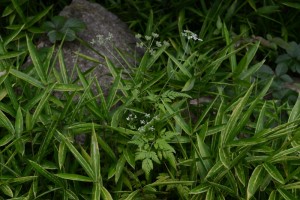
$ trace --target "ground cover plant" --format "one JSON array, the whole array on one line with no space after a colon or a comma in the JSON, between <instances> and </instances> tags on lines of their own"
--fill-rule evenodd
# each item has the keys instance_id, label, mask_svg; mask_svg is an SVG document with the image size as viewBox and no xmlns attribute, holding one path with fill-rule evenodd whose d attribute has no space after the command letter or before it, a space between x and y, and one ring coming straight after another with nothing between
<instances>
[{"instance_id":1,"label":"ground cover plant","mask_svg":"<svg viewBox=\"0 0 300 200\"><path fill-rule=\"evenodd\" d=\"M106 62L114 81L107 97L98 83L97 93L92 93L91 84L96 83L95 78L76 69L79 77L75 83L64 73L66 66L60 65L57 71L54 66L54 60L63 58L62 51L54 52L54 47L69 42L59 37L53 46L41 52L34 43L36 38L46 33L42 26L43 22L50 21L58 12L59 8L40 3L42 8L30 6L30 1L1 1L0 73L0 199L199 199L299 199L300 175L299 158L300 146L299 119L300 113L299 86L294 81L299 72L299 38L297 32L300 4L289 1L174 1L170 6L158 1L105 1L104 5L120 16L137 34L138 46L147 50L136 66L126 66L129 70L114 65L106 58ZM22 67L29 56L34 63L26 69ZM83 134L87 137L82 142L75 138ZM68 1L60 1L62 5L67 5Z\"/></svg>"}]
</instances>

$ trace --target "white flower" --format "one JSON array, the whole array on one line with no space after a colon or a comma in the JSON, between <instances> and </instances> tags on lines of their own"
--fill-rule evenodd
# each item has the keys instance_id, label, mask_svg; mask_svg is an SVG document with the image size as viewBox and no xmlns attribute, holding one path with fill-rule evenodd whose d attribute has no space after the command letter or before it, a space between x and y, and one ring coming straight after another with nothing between
<instances>
[{"instance_id":1,"label":"white flower","mask_svg":"<svg viewBox=\"0 0 300 200\"><path fill-rule=\"evenodd\" d=\"M0 72L0 77L6 74L8 72L5 70Z\"/></svg>"},{"instance_id":2,"label":"white flower","mask_svg":"<svg viewBox=\"0 0 300 200\"><path fill-rule=\"evenodd\" d=\"M159 118L160 117L156 116L152 118L155 120L159 120Z\"/></svg>"},{"instance_id":3,"label":"white flower","mask_svg":"<svg viewBox=\"0 0 300 200\"><path fill-rule=\"evenodd\" d=\"M149 129L150 131L154 131L155 129L152 125Z\"/></svg>"},{"instance_id":4,"label":"white flower","mask_svg":"<svg viewBox=\"0 0 300 200\"><path fill-rule=\"evenodd\" d=\"M162 45L160 41L156 41L156 45L157 47L161 47Z\"/></svg>"},{"instance_id":5,"label":"white flower","mask_svg":"<svg viewBox=\"0 0 300 200\"><path fill-rule=\"evenodd\" d=\"M138 33L138 34L135 35L135 38L139 39L143 36L142 35Z\"/></svg>"},{"instance_id":6,"label":"white flower","mask_svg":"<svg viewBox=\"0 0 300 200\"><path fill-rule=\"evenodd\" d=\"M152 35L154 38L158 38L159 36L159 34L153 32Z\"/></svg>"},{"instance_id":7,"label":"white flower","mask_svg":"<svg viewBox=\"0 0 300 200\"><path fill-rule=\"evenodd\" d=\"M145 120L140 120L141 125L142 124L146 124Z\"/></svg>"},{"instance_id":8,"label":"white flower","mask_svg":"<svg viewBox=\"0 0 300 200\"><path fill-rule=\"evenodd\" d=\"M195 41L204 41L202 39L198 38L198 36L194 33L193 32L188 30L184 30L184 33L183 31L182 36L187 37L188 40L193 39Z\"/></svg>"},{"instance_id":9,"label":"white flower","mask_svg":"<svg viewBox=\"0 0 300 200\"><path fill-rule=\"evenodd\" d=\"M89 43L93 45L95 44L95 40L93 38L91 42Z\"/></svg>"},{"instance_id":10,"label":"white flower","mask_svg":"<svg viewBox=\"0 0 300 200\"><path fill-rule=\"evenodd\" d=\"M106 40L110 41L113 37L113 34L109 32L108 35L108 37L106 37Z\"/></svg>"},{"instance_id":11,"label":"white flower","mask_svg":"<svg viewBox=\"0 0 300 200\"><path fill-rule=\"evenodd\" d=\"M145 118L150 118L150 114L146 113L145 116Z\"/></svg>"},{"instance_id":12,"label":"white flower","mask_svg":"<svg viewBox=\"0 0 300 200\"><path fill-rule=\"evenodd\" d=\"M168 47L169 45L170 47L170 43L166 41L163 41L163 45Z\"/></svg>"},{"instance_id":13,"label":"white flower","mask_svg":"<svg viewBox=\"0 0 300 200\"><path fill-rule=\"evenodd\" d=\"M145 130L144 126L140 127L138 129L139 132L145 132Z\"/></svg>"},{"instance_id":14,"label":"white flower","mask_svg":"<svg viewBox=\"0 0 300 200\"><path fill-rule=\"evenodd\" d=\"M139 42L141 43L138 43L135 45L139 48L143 48L143 42Z\"/></svg>"},{"instance_id":15,"label":"white flower","mask_svg":"<svg viewBox=\"0 0 300 200\"><path fill-rule=\"evenodd\" d=\"M104 36L99 34L97 36L96 34L97 41L99 45L103 45L105 42Z\"/></svg>"},{"instance_id":16,"label":"white flower","mask_svg":"<svg viewBox=\"0 0 300 200\"><path fill-rule=\"evenodd\" d=\"M152 37L150 36L145 36L145 38L147 41L151 40Z\"/></svg>"},{"instance_id":17,"label":"white flower","mask_svg":"<svg viewBox=\"0 0 300 200\"><path fill-rule=\"evenodd\" d=\"M151 49L149 51L150 55L154 56L153 55L157 52L155 50Z\"/></svg>"}]
</instances>

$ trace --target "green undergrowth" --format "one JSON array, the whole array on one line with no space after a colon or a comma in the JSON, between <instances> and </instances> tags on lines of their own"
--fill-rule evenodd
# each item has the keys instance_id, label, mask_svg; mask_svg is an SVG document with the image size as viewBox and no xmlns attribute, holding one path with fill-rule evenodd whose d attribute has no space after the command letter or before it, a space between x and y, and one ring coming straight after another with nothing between
<instances>
[{"instance_id":1,"label":"green undergrowth","mask_svg":"<svg viewBox=\"0 0 300 200\"><path fill-rule=\"evenodd\" d=\"M39 20L49 15L50 7L22 23L18 21L24 10L15 2L5 4L14 8L3 17L11 22L1 34L0 45L0 199L127 199L299 199L300 171L299 162L300 142L299 125L300 105L299 94L293 90L294 97L291 101L272 97L278 76L286 73L290 65L286 64L283 70L276 69L287 60L270 60L274 54L281 55L286 54L297 61L298 57L286 48L287 52L281 51L278 40L273 42L277 49L270 49L263 40L241 40L242 36L230 27L231 17L219 18L225 11L216 4L210 5L200 0L203 9L211 18L204 19L201 30L191 26L192 33L189 29L189 18L181 11L175 24L169 22L169 15L165 14L166 26L159 31L155 22L155 12L144 22L132 23L132 27L143 26L138 35L139 43L146 51L137 66L115 66L109 59L104 58L113 78L113 82L107 97L93 75L93 71L83 72L75 65L74 68L79 77L75 81L67 74L62 51L54 51L55 47L60 48L66 41L59 42L41 52L32 41L40 33ZM273 70L278 74L265 76L258 76L273 62L279 64ZM248 6L259 5L250 0L248 5L239 5L234 1L236 7L232 10ZM29 56L33 63L26 68L23 66ZM187 1L189 10L193 11L192 2ZM179 8L181 4L176 1L172 6ZM154 11L161 13L154 2ZM57 59L60 64L57 69L54 65ZM142 14L149 16L149 12L141 10ZM264 13L273 7L266 7ZM289 35L293 37L292 28ZM96 84L96 90L91 86Z\"/></svg>"}]
</instances>

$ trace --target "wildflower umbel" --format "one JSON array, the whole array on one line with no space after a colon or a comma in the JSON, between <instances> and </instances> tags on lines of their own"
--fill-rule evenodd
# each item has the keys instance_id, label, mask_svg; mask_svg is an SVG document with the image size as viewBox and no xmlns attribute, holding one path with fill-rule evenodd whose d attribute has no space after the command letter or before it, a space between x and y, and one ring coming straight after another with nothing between
<instances>
[{"instance_id":1,"label":"wildflower umbel","mask_svg":"<svg viewBox=\"0 0 300 200\"><path fill-rule=\"evenodd\" d=\"M109 32L107 37L104 37L106 36L100 34L96 35L96 41L95 39L91 39L93 40L89 42L93 45L97 43L97 44L102 46L103 45L107 44L109 42L113 39L113 34Z\"/></svg>"},{"instance_id":2,"label":"wildflower umbel","mask_svg":"<svg viewBox=\"0 0 300 200\"><path fill-rule=\"evenodd\" d=\"M151 114L149 113L144 113L144 115L137 116L137 115L130 113L126 118L127 122L127 126L132 130L136 130L140 132L140 133L144 133L147 131L151 131L151 132L155 131L155 127L152 125L156 122L154 121L158 121L158 116L155 116L151 118Z\"/></svg>"},{"instance_id":3,"label":"wildflower umbel","mask_svg":"<svg viewBox=\"0 0 300 200\"><path fill-rule=\"evenodd\" d=\"M136 34L135 37L138 41L136 44L137 47L139 48L143 48L147 49L151 56L155 55L157 49L163 47L163 46L168 47L170 45L167 41L163 41L163 42L156 40L159 38L159 34L153 32L151 35L147 35L143 37L141 34Z\"/></svg>"},{"instance_id":4,"label":"wildflower umbel","mask_svg":"<svg viewBox=\"0 0 300 200\"><path fill-rule=\"evenodd\" d=\"M195 41L204 41L202 39L198 38L198 36L196 34L189 30L184 30L184 32L182 32L182 36L187 37L188 40L193 39Z\"/></svg>"}]
</instances>

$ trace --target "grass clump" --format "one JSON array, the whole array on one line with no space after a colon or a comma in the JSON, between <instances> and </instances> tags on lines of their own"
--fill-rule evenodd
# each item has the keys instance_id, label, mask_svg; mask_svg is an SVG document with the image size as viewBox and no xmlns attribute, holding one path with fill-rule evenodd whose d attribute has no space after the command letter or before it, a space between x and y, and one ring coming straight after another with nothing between
<instances>
[{"instance_id":1,"label":"grass clump","mask_svg":"<svg viewBox=\"0 0 300 200\"><path fill-rule=\"evenodd\" d=\"M299 139L299 94L293 91L296 98L291 101L272 97L276 76L261 76L261 70L273 62L277 62L276 73L280 71L278 60L268 60L281 51L261 45L265 41L248 38L242 33L236 33L232 25L239 24L244 15L238 11L250 8L257 12L256 17L263 16L269 20L278 18L268 15L268 11L280 14L273 5L263 5L252 3L239 4L236 0L231 4L224 3L225 8L217 3L208 4L203 1L194 5L201 10L196 10L192 1L188 1L187 7L174 16L158 9L158 3L154 3L149 19L138 23L132 22L131 26L137 29L136 23L142 28L137 36L140 40L137 45L145 49L145 53L138 65L128 70L121 70L106 58L106 63L114 80L107 96L103 96L102 87L92 78L88 78L77 68L79 86L62 73L64 68L60 66L63 82L54 66L54 57L62 58L61 51L54 52L54 46L47 49L42 57L32 41L37 33L31 34L27 21L15 27L13 22L1 32L0 49L0 128L1 132L0 145L0 170L1 174L0 199L203 199L299 199ZM142 7L140 16L148 16L150 3L143 7L137 3L131 2L135 8ZM29 54L34 64L25 70L21 67ZM207 16L201 22L202 26L190 25L198 16ZM38 22L50 11L43 11L31 20ZM22 7L14 2L14 10L21 16ZM182 6L179 1L172 4L175 10ZM292 29L286 34L295 40ZM158 23L154 23L157 14L161 19ZM96 84L96 92L91 89L92 84ZM238 21L234 20L233 14L239 16ZM172 18L178 18L178 21L170 23ZM255 28L249 23L248 30ZM260 34L266 31L258 29ZM227 7L230 12L224 13ZM276 8L283 5L278 3ZM57 92L62 94L59 98ZM110 5L115 5L112 0Z\"/></svg>"}]
</instances>

